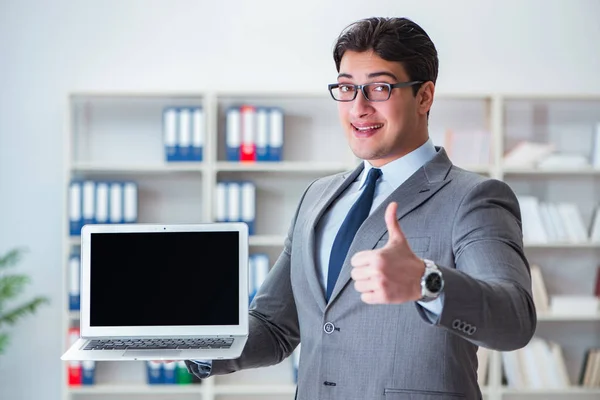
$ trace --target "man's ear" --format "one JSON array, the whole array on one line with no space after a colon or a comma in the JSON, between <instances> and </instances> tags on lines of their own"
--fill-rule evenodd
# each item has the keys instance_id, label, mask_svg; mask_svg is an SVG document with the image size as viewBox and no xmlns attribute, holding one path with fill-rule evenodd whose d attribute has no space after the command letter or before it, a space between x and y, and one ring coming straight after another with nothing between
<instances>
[{"instance_id":1,"label":"man's ear","mask_svg":"<svg viewBox=\"0 0 600 400\"><path fill-rule=\"evenodd\" d=\"M428 81L423 83L419 89L417 93L417 107L420 114L425 115L428 113L432 105L434 96L435 89L435 85L432 81Z\"/></svg>"}]
</instances>

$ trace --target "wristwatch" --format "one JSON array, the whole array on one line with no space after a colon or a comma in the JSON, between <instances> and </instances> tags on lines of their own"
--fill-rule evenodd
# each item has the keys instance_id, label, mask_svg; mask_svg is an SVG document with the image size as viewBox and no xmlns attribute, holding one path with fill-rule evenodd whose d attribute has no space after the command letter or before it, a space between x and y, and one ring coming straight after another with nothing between
<instances>
[{"instance_id":1,"label":"wristwatch","mask_svg":"<svg viewBox=\"0 0 600 400\"><path fill-rule=\"evenodd\" d=\"M425 271L421 279L421 299L418 301L425 302L433 301L438 298L444 287L444 282L442 273L435 263L432 261L427 259L423 259L425 266Z\"/></svg>"}]
</instances>

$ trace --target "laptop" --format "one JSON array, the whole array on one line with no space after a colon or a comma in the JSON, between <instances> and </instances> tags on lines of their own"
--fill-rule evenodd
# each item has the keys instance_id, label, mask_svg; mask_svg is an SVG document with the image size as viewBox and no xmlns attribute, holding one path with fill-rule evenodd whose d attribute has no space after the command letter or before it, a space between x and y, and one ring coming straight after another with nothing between
<instances>
[{"instance_id":1,"label":"laptop","mask_svg":"<svg viewBox=\"0 0 600 400\"><path fill-rule=\"evenodd\" d=\"M148 360L227 359L239 357L247 340L248 331L248 228L245 223L167 224L105 224L85 225L81 232L81 287L80 338L62 355L61 360Z\"/></svg>"}]
</instances>

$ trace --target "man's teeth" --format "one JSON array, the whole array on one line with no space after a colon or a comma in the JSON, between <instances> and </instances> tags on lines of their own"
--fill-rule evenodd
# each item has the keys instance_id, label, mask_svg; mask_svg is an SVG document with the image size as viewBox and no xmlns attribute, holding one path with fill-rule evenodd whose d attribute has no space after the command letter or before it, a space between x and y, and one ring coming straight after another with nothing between
<instances>
[{"instance_id":1,"label":"man's teeth","mask_svg":"<svg viewBox=\"0 0 600 400\"><path fill-rule=\"evenodd\" d=\"M354 127L358 130L361 131L375 129L381 128L384 125L378 124L380 125L375 125L364 127Z\"/></svg>"}]
</instances>

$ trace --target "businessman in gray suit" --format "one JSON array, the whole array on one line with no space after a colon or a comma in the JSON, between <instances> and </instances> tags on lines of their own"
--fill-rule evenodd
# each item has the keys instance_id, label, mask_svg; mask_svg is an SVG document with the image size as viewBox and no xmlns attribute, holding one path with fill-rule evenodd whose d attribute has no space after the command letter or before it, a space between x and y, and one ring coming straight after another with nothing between
<instances>
[{"instance_id":1,"label":"businessman in gray suit","mask_svg":"<svg viewBox=\"0 0 600 400\"><path fill-rule=\"evenodd\" d=\"M353 23L340 34L333 53L339 80L328 87L332 96L338 103L340 120L351 149L363 162L353 171L319 179L311 183L302 196L288 232L284 248L251 305L249 339L239 359L208 362L186 361L190 370L200 377L277 364L289 356L301 341L301 350L296 398L300 400L400 400L479 399L476 352L479 346L504 351L525 347L536 329L536 315L532 299L529 266L523 251L520 210L515 195L505 183L477 175L454 166L442 147L435 147L428 136L428 114L433 101L438 68L437 50L423 28L405 18L371 18Z\"/></svg>"}]
</instances>

